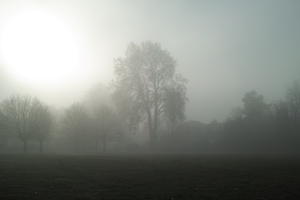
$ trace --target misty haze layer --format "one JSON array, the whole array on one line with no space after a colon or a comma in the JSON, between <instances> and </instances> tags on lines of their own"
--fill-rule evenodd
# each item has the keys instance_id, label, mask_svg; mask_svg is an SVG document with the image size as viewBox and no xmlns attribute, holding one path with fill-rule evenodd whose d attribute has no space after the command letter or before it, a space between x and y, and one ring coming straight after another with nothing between
<instances>
[{"instance_id":1,"label":"misty haze layer","mask_svg":"<svg viewBox=\"0 0 300 200\"><path fill-rule=\"evenodd\" d=\"M38 85L26 85L26 83L20 82L9 72L9 66L4 65L0 55L1 73L1 97L4 98L11 94L18 93L28 93L36 95L51 105L66 106L84 97L89 89L100 83L108 85L113 78L113 59L123 55L126 48L130 42L157 41L173 55L178 65L177 70L183 74L189 81L188 88L187 118L207 122L214 119L221 120L225 119L233 107L242 104L240 100L246 91L254 89L263 94L268 101L275 101L284 97L286 89L294 80L299 79L300 70L299 66L300 26L299 20L300 16L300 3L296 1L257 1L229 1L223 2L197 1L64 1L0 1L0 33L6 22L15 14L30 7L39 9L61 18L80 39L85 51L88 55L81 67L87 72L87 77L79 78L77 83L63 85L53 88L42 88Z\"/></svg>"}]
</instances>

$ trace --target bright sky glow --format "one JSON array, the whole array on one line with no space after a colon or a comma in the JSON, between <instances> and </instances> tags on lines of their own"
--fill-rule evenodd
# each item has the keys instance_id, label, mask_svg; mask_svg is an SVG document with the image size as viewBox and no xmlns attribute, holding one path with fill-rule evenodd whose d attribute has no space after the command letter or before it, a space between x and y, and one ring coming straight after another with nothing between
<instances>
[{"instance_id":1,"label":"bright sky glow","mask_svg":"<svg viewBox=\"0 0 300 200\"><path fill-rule=\"evenodd\" d=\"M1 45L0 48L0 52L6 66L8 66L9 72L13 74L17 80L33 85L42 85L54 88L58 87L78 81L84 75L85 71L82 65L81 65L83 57L80 51L80 45L73 31L68 28L68 24L55 16L41 10L36 10L28 9L23 12L19 12L6 22L4 29L0 38Z\"/></svg>"}]
</instances>

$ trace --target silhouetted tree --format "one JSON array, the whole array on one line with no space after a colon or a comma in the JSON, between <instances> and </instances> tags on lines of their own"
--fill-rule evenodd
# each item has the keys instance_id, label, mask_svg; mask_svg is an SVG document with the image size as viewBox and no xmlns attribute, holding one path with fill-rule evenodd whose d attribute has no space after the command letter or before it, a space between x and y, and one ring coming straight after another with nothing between
<instances>
[{"instance_id":1,"label":"silhouetted tree","mask_svg":"<svg viewBox=\"0 0 300 200\"><path fill-rule=\"evenodd\" d=\"M74 145L75 151L77 151L82 152L86 144L90 142L86 141L91 138L91 119L88 113L83 105L79 103L75 103L77 104L74 104L65 111L65 113L62 123L63 121L63 131L67 136L72 144Z\"/></svg>"},{"instance_id":2,"label":"silhouetted tree","mask_svg":"<svg viewBox=\"0 0 300 200\"><path fill-rule=\"evenodd\" d=\"M117 121L116 116L112 109L109 106L105 105L100 106L95 112L95 122L94 120L96 131L96 150L98 150L98 145L100 141L102 144L102 152L105 152L106 150L108 139L110 139L111 136L112 138L112 134L115 133L117 126Z\"/></svg>"},{"instance_id":3,"label":"silhouetted tree","mask_svg":"<svg viewBox=\"0 0 300 200\"><path fill-rule=\"evenodd\" d=\"M292 86L288 89L287 96L287 100L289 108L289 110L291 117L295 123L299 123L300 121L300 85L299 81L295 81Z\"/></svg>"},{"instance_id":4,"label":"silhouetted tree","mask_svg":"<svg viewBox=\"0 0 300 200\"><path fill-rule=\"evenodd\" d=\"M114 92L112 95L112 99L114 103L118 116L119 123L123 130L121 131L124 133L130 133L134 135L137 131L139 126L139 124L142 120L141 104L135 104L135 102L131 101L130 95L129 95L127 90L126 87L120 86L121 87L116 87Z\"/></svg>"},{"instance_id":5,"label":"silhouetted tree","mask_svg":"<svg viewBox=\"0 0 300 200\"><path fill-rule=\"evenodd\" d=\"M27 96L13 96L8 99L3 101L1 107L2 112L6 119L12 129L12 131L16 133L21 141L23 142L23 151L27 153L27 143L31 136L30 128L31 124L29 124L33 121L31 121L32 108L33 101L31 97Z\"/></svg>"},{"instance_id":6,"label":"silhouetted tree","mask_svg":"<svg viewBox=\"0 0 300 200\"><path fill-rule=\"evenodd\" d=\"M147 125L149 134L150 142L152 146L157 142L158 137L157 132L159 124L159 119L164 110L164 93L168 87L176 81L175 76L175 60L170 56L169 52L161 48L159 44L151 42L144 42L139 45L133 43L128 46L125 57L117 59L115 63L115 71L116 77L115 84L116 90L125 91L129 99L146 117Z\"/></svg>"},{"instance_id":7,"label":"silhouetted tree","mask_svg":"<svg viewBox=\"0 0 300 200\"><path fill-rule=\"evenodd\" d=\"M172 134L177 124L181 122L185 119L185 113L186 93L186 88L185 86L186 80L180 77L177 77L177 81L170 85L169 87L165 88L163 105L164 111L164 113L170 125L170 131Z\"/></svg>"},{"instance_id":8,"label":"silhouetted tree","mask_svg":"<svg viewBox=\"0 0 300 200\"><path fill-rule=\"evenodd\" d=\"M223 139L227 146L232 150L255 151L259 151L267 149L274 140L272 137L273 125L272 117L269 104L265 103L263 95L258 94L256 91L251 91L246 93L242 99L243 107L238 109L234 111L232 115L225 123L224 128L225 134Z\"/></svg>"},{"instance_id":9,"label":"silhouetted tree","mask_svg":"<svg viewBox=\"0 0 300 200\"><path fill-rule=\"evenodd\" d=\"M43 152L43 145L45 140L49 137L53 124L53 118L50 112L48 107L43 104L37 99L36 99L32 102L31 121L30 126L33 139L35 139L39 141L39 148L40 152Z\"/></svg>"},{"instance_id":10,"label":"silhouetted tree","mask_svg":"<svg viewBox=\"0 0 300 200\"><path fill-rule=\"evenodd\" d=\"M0 108L0 149L4 147L8 139L11 135L11 128L8 126L10 125L8 120Z\"/></svg>"},{"instance_id":11,"label":"silhouetted tree","mask_svg":"<svg viewBox=\"0 0 300 200\"><path fill-rule=\"evenodd\" d=\"M259 119L263 117L266 113L267 111L267 105L264 101L263 95L258 94L256 91L251 91L246 93L242 100L244 105L244 113L246 118L251 119Z\"/></svg>"}]
</instances>

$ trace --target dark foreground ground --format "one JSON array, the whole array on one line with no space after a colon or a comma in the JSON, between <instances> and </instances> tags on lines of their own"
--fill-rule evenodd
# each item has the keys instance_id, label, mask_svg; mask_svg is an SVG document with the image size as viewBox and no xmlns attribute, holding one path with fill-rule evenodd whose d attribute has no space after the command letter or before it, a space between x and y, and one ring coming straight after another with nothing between
<instances>
[{"instance_id":1,"label":"dark foreground ground","mask_svg":"<svg viewBox=\"0 0 300 200\"><path fill-rule=\"evenodd\" d=\"M48 155L44 156L34 155L0 155L0 199L6 200L13 199L113 199L167 199L171 200L184 199L235 199L242 200L253 199L257 200L290 199L300 199L300 159L293 157L278 158L274 156L270 157L262 156L258 157L254 156L199 156L105 156L68 156Z\"/></svg>"}]
</instances>

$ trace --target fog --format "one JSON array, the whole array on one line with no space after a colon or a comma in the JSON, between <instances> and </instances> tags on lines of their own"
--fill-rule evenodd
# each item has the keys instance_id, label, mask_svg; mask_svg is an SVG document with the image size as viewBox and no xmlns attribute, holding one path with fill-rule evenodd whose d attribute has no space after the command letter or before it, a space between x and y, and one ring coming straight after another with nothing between
<instances>
[{"instance_id":1,"label":"fog","mask_svg":"<svg viewBox=\"0 0 300 200\"><path fill-rule=\"evenodd\" d=\"M104 0L0 0L0 199L168 199L172 200L185 199L300 199L300 55L300 0L234 0L220 1L198 0Z\"/></svg>"},{"instance_id":2,"label":"fog","mask_svg":"<svg viewBox=\"0 0 300 200\"><path fill-rule=\"evenodd\" d=\"M123 55L127 45L131 42L140 42L149 40L158 42L171 53L178 63L177 69L189 80L188 89L187 118L207 122L214 120L224 120L233 108L241 104L240 100L245 92L254 89L264 94L266 99L274 101L284 97L285 90L292 81L299 78L299 57L297 53L300 45L299 5L298 1L237 1L221 2L195 1L186 2L182 1L130 1L126 2L120 1L0 1L0 26L4 25L11 16L29 8L44 11L61 18L74 34L78 36L87 55L80 67L84 68L86 75L78 79L76 83L65 83L59 87L51 88L39 87L39 84L32 85L20 82L13 75L1 78L1 85L4 90L1 94L2 98L14 93L19 92L36 94L50 105L65 106L82 98L90 88L99 83L109 84L113 78L113 59ZM10 67L1 64L2 73Z\"/></svg>"},{"instance_id":3,"label":"fog","mask_svg":"<svg viewBox=\"0 0 300 200\"><path fill-rule=\"evenodd\" d=\"M185 1L51 1L0 1L0 77L3 124L3 133L16 131L13 124L18 124L17 120L19 104L25 109L42 110L46 119L49 113L53 116L53 126L49 134L54 142L50 149L64 144L56 144L73 137L75 143L81 137L75 134L79 128L84 132L90 132L89 139L106 143L106 131L115 125L113 132L126 137L122 139L137 145L151 145L159 140L162 149L173 144L174 149L182 136L167 138L169 133L180 134L189 132L191 141L182 142L182 151L196 137L202 145L205 150L226 151L227 139L234 138L234 132L245 132L252 126L262 127L254 133L267 132L277 142L273 134L289 126L290 133L299 129L291 123L298 118L299 61L300 33L299 13L300 5L297 1L231 1L227 2ZM25 131L18 134L26 149L27 138L38 138L27 133L38 130ZM279 120L284 121L281 128L275 127ZM43 122L27 122L35 125ZM255 138L253 133L253 144L257 142ZM76 152L81 144L74 148ZM82 124L76 128L75 123ZM102 128L96 126L102 123ZM261 119L259 122L252 119Z\"/></svg>"}]
</instances>

